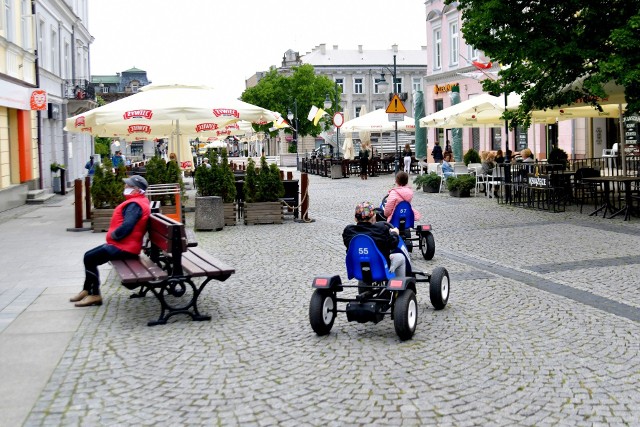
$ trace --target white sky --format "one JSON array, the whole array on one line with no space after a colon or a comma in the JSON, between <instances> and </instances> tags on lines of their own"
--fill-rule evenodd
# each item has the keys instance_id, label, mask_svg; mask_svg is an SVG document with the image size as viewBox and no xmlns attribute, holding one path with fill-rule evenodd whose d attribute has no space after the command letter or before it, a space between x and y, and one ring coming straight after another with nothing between
<instances>
[{"instance_id":1,"label":"white sky","mask_svg":"<svg viewBox=\"0 0 640 427\"><path fill-rule=\"evenodd\" d=\"M426 44L426 18L424 0L280 0L271 2L254 0L89 0L89 16L88 29L95 40L91 47L91 75L113 74L134 67L145 70L151 82L202 83L213 87L227 97L238 98L245 88L245 80L258 71L267 71L271 65L280 66L285 50L291 49L303 55L324 42L329 50L336 44L342 49L356 49L361 43L364 49L389 49L394 42L402 49L417 49Z\"/></svg>"}]
</instances>

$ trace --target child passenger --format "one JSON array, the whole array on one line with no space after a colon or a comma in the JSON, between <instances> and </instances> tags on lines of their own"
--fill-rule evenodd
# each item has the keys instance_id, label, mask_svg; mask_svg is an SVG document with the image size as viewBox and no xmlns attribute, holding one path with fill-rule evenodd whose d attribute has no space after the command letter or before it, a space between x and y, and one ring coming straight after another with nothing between
<instances>
[{"instance_id":1,"label":"child passenger","mask_svg":"<svg viewBox=\"0 0 640 427\"><path fill-rule=\"evenodd\" d=\"M408 185L409 175L405 172L398 172L395 180L396 186L392 188L389 192L384 209L384 215L387 219L391 218L396 207L400 202L405 201L411 204L413 196L413 190ZM416 209L412 207L415 221L421 219L421 214Z\"/></svg>"}]
</instances>

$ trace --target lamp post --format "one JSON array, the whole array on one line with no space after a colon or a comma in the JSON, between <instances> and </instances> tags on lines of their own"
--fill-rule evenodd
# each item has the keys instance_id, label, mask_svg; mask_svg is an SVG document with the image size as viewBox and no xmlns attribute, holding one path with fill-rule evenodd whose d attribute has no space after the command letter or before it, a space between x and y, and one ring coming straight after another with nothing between
<instances>
[{"instance_id":1,"label":"lamp post","mask_svg":"<svg viewBox=\"0 0 640 427\"><path fill-rule=\"evenodd\" d=\"M297 170L300 170L299 157L298 140L297 142L298 130L297 107L297 101L298 100L294 99L294 109L293 113L289 108L287 116L290 122L294 124L294 129L293 142L296 148L296 166Z\"/></svg>"},{"instance_id":2,"label":"lamp post","mask_svg":"<svg viewBox=\"0 0 640 427\"><path fill-rule=\"evenodd\" d=\"M398 131L398 124L396 120L395 122L395 174L397 174L399 170L399 160L400 154L399 154ZM391 69L384 67L387 70L392 74L392 86L393 94L397 96L396 85L396 77L397 73L396 64L396 55L393 55L393 69ZM378 86L383 94L388 84L385 78L384 71L382 71L380 79L378 81Z\"/></svg>"},{"instance_id":3,"label":"lamp post","mask_svg":"<svg viewBox=\"0 0 640 427\"><path fill-rule=\"evenodd\" d=\"M340 106L338 96L338 90L339 86L337 82L333 82L335 83L335 97L334 97L336 108L335 106L334 115L340 111ZM336 126L336 138L337 158L339 159L340 156L339 145L340 126ZM330 98L329 94L327 93L324 103L325 110L329 110L332 106L333 102ZM335 126L335 121L334 124Z\"/></svg>"}]
</instances>

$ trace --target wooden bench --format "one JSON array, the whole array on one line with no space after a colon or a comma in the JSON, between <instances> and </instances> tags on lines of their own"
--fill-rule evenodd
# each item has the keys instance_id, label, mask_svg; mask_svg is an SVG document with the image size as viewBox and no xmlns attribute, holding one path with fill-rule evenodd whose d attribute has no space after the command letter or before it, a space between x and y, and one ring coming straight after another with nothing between
<instances>
[{"instance_id":1,"label":"wooden bench","mask_svg":"<svg viewBox=\"0 0 640 427\"><path fill-rule=\"evenodd\" d=\"M152 213L149 222L147 243L142 254L137 259L115 260L110 262L120 277L122 285L131 290L139 289L131 298L144 297L150 290L160 302L161 310L158 319L147 322L149 326L165 324L170 317L177 314L188 314L195 321L210 320L211 316L200 313L198 309L198 298L206 285L213 279L225 281L235 270L197 247L195 241L188 241L185 225L159 213Z\"/></svg>"}]
</instances>

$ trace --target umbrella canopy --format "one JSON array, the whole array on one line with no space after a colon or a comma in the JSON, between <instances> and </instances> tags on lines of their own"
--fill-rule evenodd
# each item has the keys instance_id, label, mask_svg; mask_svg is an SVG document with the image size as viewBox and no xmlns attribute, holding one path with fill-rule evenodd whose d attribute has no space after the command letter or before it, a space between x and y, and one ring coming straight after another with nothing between
<instances>
[{"instance_id":1,"label":"umbrella canopy","mask_svg":"<svg viewBox=\"0 0 640 427\"><path fill-rule=\"evenodd\" d=\"M355 151L353 143L353 139L351 137L347 137L344 139L343 148L342 146L343 151L343 155L345 159L353 160L355 157Z\"/></svg>"},{"instance_id":2,"label":"umbrella canopy","mask_svg":"<svg viewBox=\"0 0 640 427\"><path fill-rule=\"evenodd\" d=\"M67 119L65 131L87 133L96 136L110 137L143 135L149 137L162 137L186 135L195 136L222 130L225 126L242 120L252 123L266 124L277 120L278 114L258 106L233 99L223 99L210 87L174 84L176 85L151 85L143 87L138 93Z\"/></svg>"},{"instance_id":3,"label":"umbrella canopy","mask_svg":"<svg viewBox=\"0 0 640 427\"><path fill-rule=\"evenodd\" d=\"M395 130L395 123L388 120L388 115L384 109L379 109L361 116L347 122L342 126L341 130L347 132L358 132L362 131L377 132L387 132ZM415 131L415 124L414 119L408 116L404 116L404 120L398 123L398 130L411 132Z\"/></svg>"}]
</instances>

